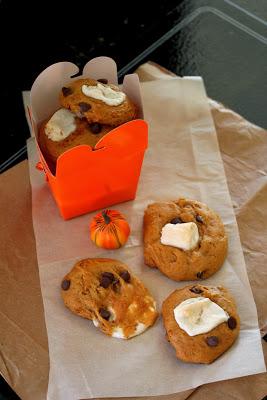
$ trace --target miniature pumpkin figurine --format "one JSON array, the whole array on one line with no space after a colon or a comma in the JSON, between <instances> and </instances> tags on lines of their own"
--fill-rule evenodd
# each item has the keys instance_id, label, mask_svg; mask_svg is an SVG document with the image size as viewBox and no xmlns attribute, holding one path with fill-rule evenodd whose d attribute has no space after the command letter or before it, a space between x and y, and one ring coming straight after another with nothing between
<instances>
[{"instance_id":1,"label":"miniature pumpkin figurine","mask_svg":"<svg viewBox=\"0 0 267 400\"><path fill-rule=\"evenodd\" d=\"M115 249L119 248L125 244L127 240L130 233L130 228L128 223L123 215L119 212L115 210L106 210L97 214L93 219L90 225L90 236L92 241L99 247L107 249Z\"/></svg>"}]
</instances>

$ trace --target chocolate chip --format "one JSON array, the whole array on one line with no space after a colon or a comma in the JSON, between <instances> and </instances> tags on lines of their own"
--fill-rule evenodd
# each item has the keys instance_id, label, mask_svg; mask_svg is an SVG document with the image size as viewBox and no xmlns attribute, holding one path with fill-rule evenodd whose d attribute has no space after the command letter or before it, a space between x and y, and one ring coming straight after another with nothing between
<instances>
[{"instance_id":1,"label":"chocolate chip","mask_svg":"<svg viewBox=\"0 0 267 400\"><path fill-rule=\"evenodd\" d=\"M114 281L115 278L113 273L109 272L105 272L101 275L104 277L108 277L111 281Z\"/></svg>"},{"instance_id":2,"label":"chocolate chip","mask_svg":"<svg viewBox=\"0 0 267 400\"><path fill-rule=\"evenodd\" d=\"M67 87L62 87L62 92L64 97L66 97L72 94L73 92L71 88Z\"/></svg>"},{"instance_id":3,"label":"chocolate chip","mask_svg":"<svg viewBox=\"0 0 267 400\"><path fill-rule=\"evenodd\" d=\"M204 223L203 218L199 215L196 216L196 221L201 222L199 223Z\"/></svg>"},{"instance_id":4,"label":"chocolate chip","mask_svg":"<svg viewBox=\"0 0 267 400\"><path fill-rule=\"evenodd\" d=\"M103 319L108 320L109 320L109 319L111 315L111 313L107 310L103 308L100 308L99 311L100 314Z\"/></svg>"},{"instance_id":5,"label":"chocolate chip","mask_svg":"<svg viewBox=\"0 0 267 400\"><path fill-rule=\"evenodd\" d=\"M129 283L131 278L131 277L128 271L126 269L124 272L123 270L120 274L121 278L127 283Z\"/></svg>"},{"instance_id":6,"label":"chocolate chip","mask_svg":"<svg viewBox=\"0 0 267 400\"><path fill-rule=\"evenodd\" d=\"M199 288L194 286L195 287L190 288L190 291L196 294L199 294L203 292L204 291Z\"/></svg>"},{"instance_id":7,"label":"chocolate chip","mask_svg":"<svg viewBox=\"0 0 267 400\"><path fill-rule=\"evenodd\" d=\"M97 134L101 132L102 128L101 124L97 123L93 123L89 125L90 129L92 133Z\"/></svg>"},{"instance_id":8,"label":"chocolate chip","mask_svg":"<svg viewBox=\"0 0 267 400\"><path fill-rule=\"evenodd\" d=\"M201 271L196 274L196 275L198 279L203 279L204 275L204 271Z\"/></svg>"},{"instance_id":9,"label":"chocolate chip","mask_svg":"<svg viewBox=\"0 0 267 400\"><path fill-rule=\"evenodd\" d=\"M184 222L180 219L182 218L177 217L175 218L174 218L169 222L172 224L180 224Z\"/></svg>"},{"instance_id":10,"label":"chocolate chip","mask_svg":"<svg viewBox=\"0 0 267 400\"><path fill-rule=\"evenodd\" d=\"M237 322L235 318L234 317L230 317L227 322L229 329L230 329L232 330L236 328Z\"/></svg>"},{"instance_id":11,"label":"chocolate chip","mask_svg":"<svg viewBox=\"0 0 267 400\"><path fill-rule=\"evenodd\" d=\"M108 272L104 272L101 276L100 282L100 286L104 287L105 288L109 287L110 285L114 280L114 275L112 273Z\"/></svg>"},{"instance_id":12,"label":"chocolate chip","mask_svg":"<svg viewBox=\"0 0 267 400\"><path fill-rule=\"evenodd\" d=\"M108 80L104 78L101 78L97 80L99 82L103 84L107 84L108 82Z\"/></svg>"},{"instance_id":13,"label":"chocolate chip","mask_svg":"<svg viewBox=\"0 0 267 400\"><path fill-rule=\"evenodd\" d=\"M207 345L211 347L216 347L218 345L219 341L218 337L216 336L209 336L211 337L207 337L206 340Z\"/></svg>"},{"instance_id":14,"label":"chocolate chip","mask_svg":"<svg viewBox=\"0 0 267 400\"><path fill-rule=\"evenodd\" d=\"M104 288L108 288L109 286L112 282L108 277L101 277L100 284L100 286Z\"/></svg>"},{"instance_id":15,"label":"chocolate chip","mask_svg":"<svg viewBox=\"0 0 267 400\"><path fill-rule=\"evenodd\" d=\"M71 281L66 279L67 280L63 280L61 284L61 288L64 290L68 290L70 286Z\"/></svg>"},{"instance_id":16,"label":"chocolate chip","mask_svg":"<svg viewBox=\"0 0 267 400\"><path fill-rule=\"evenodd\" d=\"M79 105L80 111L83 112L81 113L86 112L91 109L91 105L85 102L81 102L77 105Z\"/></svg>"}]
</instances>

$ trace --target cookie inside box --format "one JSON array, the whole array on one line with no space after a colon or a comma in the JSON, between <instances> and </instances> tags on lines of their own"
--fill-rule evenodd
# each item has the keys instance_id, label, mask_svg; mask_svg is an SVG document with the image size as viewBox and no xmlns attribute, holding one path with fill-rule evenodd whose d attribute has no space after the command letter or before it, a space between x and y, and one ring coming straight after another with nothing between
<instances>
[{"instance_id":1,"label":"cookie inside box","mask_svg":"<svg viewBox=\"0 0 267 400\"><path fill-rule=\"evenodd\" d=\"M148 139L148 129L143 117L139 80L135 74L125 76L121 91L114 86L117 82L117 68L114 61L106 57L99 57L88 62L85 67L80 77L71 78L77 71L77 67L73 64L67 62L54 64L42 72L34 83L31 92L31 108L33 127L41 163L51 190L63 218L67 219L81 214L134 198L137 187L143 159ZM89 137L100 134L100 139L94 141L95 145L91 146L88 140L76 146L77 140L84 135L78 132L74 137L75 147L66 142L66 149L57 156L59 145L57 145L52 157L43 150L48 148L40 138L40 132L44 131L44 125L49 118L65 104L65 113L71 113L77 108L84 110L84 115L75 115L74 120L79 122L80 131L89 127ZM103 81L103 76L110 83L111 97L114 96L114 92L124 93L128 103L127 116L121 119L121 114L114 106L112 116L107 117L105 112L100 112L101 105L99 99L94 99L95 103L91 108L91 113L96 119L87 119L90 112L83 103L84 97L77 97L76 88L81 79L90 84L90 79L98 82L101 88L106 86L97 80ZM117 126L108 125L112 129L108 131L104 122L122 122L123 120L127 121ZM70 95L64 96L70 89L76 102L70 97L67 102L66 98ZM63 100L59 103L59 92ZM129 104L133 105L130 112L129 114ZM86 116L87 122L83 120Z\"/></svg>"}]
</instances>

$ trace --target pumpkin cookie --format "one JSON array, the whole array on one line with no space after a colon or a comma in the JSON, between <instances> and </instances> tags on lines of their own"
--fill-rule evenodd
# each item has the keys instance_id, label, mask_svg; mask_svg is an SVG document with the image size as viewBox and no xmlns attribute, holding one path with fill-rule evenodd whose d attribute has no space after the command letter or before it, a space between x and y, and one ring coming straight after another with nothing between
<instances>
[{"instance_id":1,"label":"pumpkin cookie","mask_svg":"<svg viewBox=\"0 0 267 400\"><path fill-rule=\"evenodd\" d=\"M61 106L70 110L77 115L82 115L91 123L98 123L106 125L117 126L129 121L135 118L137 113L136 107L132 102L117 86L106 83L102 83L106 80L97 81L88 78L86 79L79 79L70 83L62 88L59 98Z\"/></svg>"},{"instance_id":2,"label":"pumpkin cookie","mask_svg":"<svg viewBox=\"0 0 267 400\"><path fill-rule=\"evenodd\" d=\"M106 334L118 338L128 339L145 331L149 326L153 325L157 317L156 305L154 300L143 284L129 269L126 265L119 261L110 259L100 259L87 259L77 262L69 273L64 278L61 285L62 291L62 295L65 305L73 312L85 318L92 320L95 326L102 330Z\"/></svg>"},{"instance_id":3,"label":"pumpkin cookie","mask_svg":"<svg viewBox=\"0 0 267 400\"><path fill-rule=\"evenodd\" d=\"M149 205L146 210L144 216L144 255L145 263L151 267L157 267L163 273L172 279L177 281L190 280L205 279L214 274L222 265L225 259L227 252L227 238L223 224L219 216L204 204L197 201L182 198L175 201L164 202L160 202Z\"/></svg>"},{"instance_id":4,"label":"pumpkin cookie","mask_svg":"<svg viewBox=\"0 0 267 400\"><path fill-rule=\"evenodd\" d=\"M203 363L208 364L212 362L230 348L238 336L240 328L240 322L234 301L227 290L222 287L204 286L200 284L196 284L175 290L163 303L162 310L163 320L166 331L167 338L176 350L176 356L183 361L194 363Z\"/></svg>"},{"instance_id":5,"label":"pumpkin cookie","mask_svg":"<svg viewBox=\"0 0 267 400\"><path fill-rule=\"evenodd\" d=\"M51 118L43 123L40 128L38 141L41 149L46 159L55 166L57 158L66 151L76 146L84 144L94 147L99 140L110 131L112 130L112 126L102 125L97 123L89 124L85 118L79 118L74 114L68 110L64 109L60 109L55 112Z\"/></svg>"}]
</instances>

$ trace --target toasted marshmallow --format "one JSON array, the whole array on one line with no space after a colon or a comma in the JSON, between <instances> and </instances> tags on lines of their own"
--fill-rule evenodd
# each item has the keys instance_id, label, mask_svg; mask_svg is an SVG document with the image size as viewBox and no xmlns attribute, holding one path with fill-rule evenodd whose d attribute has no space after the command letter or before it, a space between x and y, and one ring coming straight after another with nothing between
<instances>
[{"instance_id":1,"label":"toasted marshmallow","mask_svg":"<svg viewBox=\"0 0 267 400\"><path fill-rule=\"evenodd\" d=\"M120 327L115 327L112 333L112 336L116 338L127 339L131 338L140 334L144 332L147 328L147 327L145 324L138 322L136 326L135 330L130 336L126 337L122 328Z\"/></svg>"},{"instance_id":2,"label":"toasted marshmallow","mask_svg":"<svg viewBox=\"0 0 267 400\"><path fill-rule=\"evenodd\" d=\"M114 90L110 87L99 83L97 85L93 86L86 85L82 85L82 92L85 96L100 100L106 104L112 106L117 106L123 103L126 97L126 96L123 92Z\"/></svg>"},{"instance_id":3,"label":"toasted marshmallow","mask_svg":"<svg viewBox=\"0 0 267 400\"><path fill-rule=\"evenodd\" d=\"M55 112L48 122L46 123L45 128L45 133L50 140L58 142L67 138L70 134L76 130L75 115L70 111L66 109L62 108Z\"/></svg>"},{"instance_id":4,"label":"toasted marshmallow","mask_svg":"<svg viewBox=\"0 0 267 400\"><path fill-rule=\"evenodd\" d=\"M183 250L190 250L194 249L197 245L199 241L199 234L197 225L193 222L186 222L188 223L176 224L167 223L162 229L161 236L161 240L160 238L162 244L171 246L179 248Z\"/></svg>"},{"instance_id":5,"label":"toasted marshmallow","mask_svg":"<svg viewBox=\"0 0 267 400\"><path fill-rule=\"evenodd\" d=\"M184 301L177 306L174 310L174 316L176 321L180 328L184 330L189 336L195 336L201 334L206 333L210 331L222 323L228 320L229 316L219 305L212 301L208 298L202 297L196 297L194 298L190 298Z\"/></svg>"}]
</instances>

